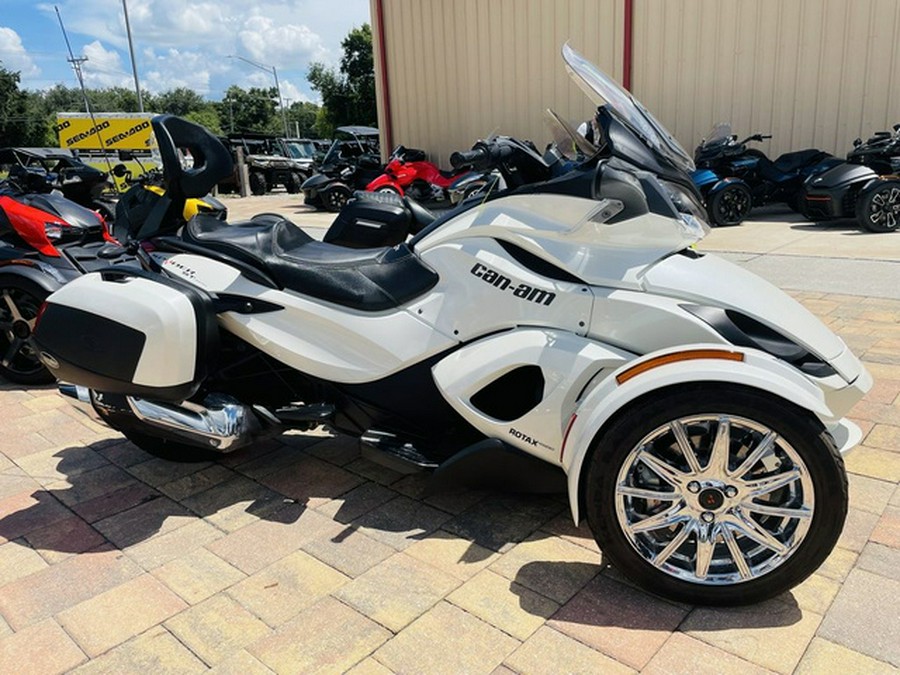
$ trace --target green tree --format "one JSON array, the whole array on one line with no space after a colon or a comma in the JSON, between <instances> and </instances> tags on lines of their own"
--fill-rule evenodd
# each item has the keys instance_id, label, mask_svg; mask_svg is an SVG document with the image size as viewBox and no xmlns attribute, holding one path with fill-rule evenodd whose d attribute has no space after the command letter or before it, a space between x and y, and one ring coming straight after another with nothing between
<instances>
[{"instance_id":1,"label":"green tree","mask_svg":"<svg viewBox=\"0 0 900 675\"><path fill-rule=\"evenodd\" d=\"M192 90L184 87L180 87L175 89L164 92L154 97L154 112L166 113L184 117L191 113L198 112L206 110L209 104L198 94Z\"/></svg>"},{"instance_id":2,"label":"green tree","mask_svg":"<svg viewBox=\"0 0 900 675\"><path fill-rule=\"evenodd\" d=\"M274 124L280 123L280 118L276 119L276 111L277 91L273 88L252 88L246 91L239 86L233 85L226 90L226 95L218 105L218 112L223 128L229 132L266 131L272 128Z\"/></svg>"},{"instance_id":3,"label":"green tree","mask_svg":"<svg viewBox=\"0 0 900 675\"><path fill-rule=\"evenodd\" d=\"M192 121L205 127L211 132L217 135L222 135L224 132L221 125L219 114L215 107L211 105L207 105L201 109L190 111L184 115L185 119Z\"/></svg>"},{"instance_id":4,"label":"green tree","mask_svg":"<svg viewBox=\"0 0 900 675\"><path fill-rule=\"evenodd\" d=\"M308 80L312 86L322 97L324 112L319 112L323 119L316 122L317 128L324 130L326 126L334 127L349 124L375 124L377 117L371 27L364 23L362 27L352 29L341 43L344 53L342 58L339 73L321 63L313 63L307 75Z\"/></svg>"},{"instance_id":5,"label":"green tree","mask_svg":"<svg viewBox=\"0 0 900 675\"><path fill-rule=\"evenodd\" d=\"M20 73L8 70L0 64L0 146L19 145L31 145L40 144L43 138L43 119L39 113L35 117L35 112L29 104L29 97L27 93L19 89Z\"/></svg>"}]
</instances>

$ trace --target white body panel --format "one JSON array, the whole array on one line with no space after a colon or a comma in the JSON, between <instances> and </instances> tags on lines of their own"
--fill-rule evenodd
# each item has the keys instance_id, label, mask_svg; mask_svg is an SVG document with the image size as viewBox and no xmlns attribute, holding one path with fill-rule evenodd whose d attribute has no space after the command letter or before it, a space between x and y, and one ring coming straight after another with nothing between
<instances>
[{"instance_id":1,"label":"white body panel","mask_svg":"<svg viewBox=\"0 0 900 675\"><path fill-rule=\"evenodd\" d=\"M601 345L574 334L551 330L523 329L489 337L463 348L446 357L432 368L436 383L449 404L470 423L487 436L500 438L510 444L549 462L557 463L566 425L577 404L577 396L599 372L612 372L635 356L611 347ZM494 380L519 366L540 365L545 381L542 400L536 407L517 419L509 421L495 419L479 410L471 401L472 396Z\"/></svg>"},{"instance_id":2,"label":"white body panel","mask_svg":"<svg viewBox=\"0 0 900 675\"><path fill-rule=\"evenodd\" d=\"M132 381L136 384L149 387L171 387L192 381L194 377L197 345L197 330L194 309L186 296L175 289L141 278L130 278L121 282L111 283L103 281L100 276L91 274L81 277L54 293L55 303L94 314L102 307L104 317L143 333L147 338ZM115 350L115 344L106 346Z\"/></svg>"}]
</instances>

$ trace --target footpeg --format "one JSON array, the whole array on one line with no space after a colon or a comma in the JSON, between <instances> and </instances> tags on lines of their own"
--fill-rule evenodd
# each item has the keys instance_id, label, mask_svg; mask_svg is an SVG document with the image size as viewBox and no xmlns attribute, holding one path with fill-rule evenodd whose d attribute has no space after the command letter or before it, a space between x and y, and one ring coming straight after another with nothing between
<instances>
[{"instance_id":1,"label":"footpeg","mask_svg":"<svg viewBox=\"0 0 900 675\"><path fill-rule=\"evenodd\" d=\"M438 464L422 455L412 444L404 442L392 434L369 430L360 439L361 455L365 458L404 474L415 473L424 470L432 470L437 468Z\"/></svg>"},{"instance_id":2,"label":"footpeg","mask_svg":"<svg viewBox=\"0 0 900 675\"><path fill-rule=\"evenodd\" d=\"M330 404L313 404L309 405L282 408L275 411L275 416L282 425L295 428L298 427L308 428L319 424L332 418L335 412L335 406Z\"/></svg>"}]
</instances>

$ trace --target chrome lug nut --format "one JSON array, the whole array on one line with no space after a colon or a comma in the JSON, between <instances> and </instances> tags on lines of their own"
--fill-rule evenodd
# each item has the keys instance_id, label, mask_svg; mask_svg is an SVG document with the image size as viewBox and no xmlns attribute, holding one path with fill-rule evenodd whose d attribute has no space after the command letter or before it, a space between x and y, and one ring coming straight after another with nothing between
<instances>
[{"instance_id":1,"label":"chrome lug nut","mask_svg":"<svg viewBox=\"0 0 900 675\"><path fill-rule=\"evenodd\" d=\"M688 490L692 493L698 493L701 488L700 483L696 481L690 481L687 486Z\"/></svg>"},{"instance_id":2,"label":"chrome lug nut","mask_svg":"<svg viewBox=\"0 0 900 675\"><path fill-rule=\"evenodd\" d=\"M738 493L738 489L733 486L727 486L724 491L727 497L734 498Z\"/></svg>"},{"instance_id":3,"label":"chrome lug nut","mask_svg":"<svg viewBox=\"0 0 900 675\"><path fill-rule=\"evenodd\" d=\"M703 512L701 515L701 519L706 523L712 523L715 518L714 514L711 512L706 511L708 512Z\"/></svg>"}]
</instances>

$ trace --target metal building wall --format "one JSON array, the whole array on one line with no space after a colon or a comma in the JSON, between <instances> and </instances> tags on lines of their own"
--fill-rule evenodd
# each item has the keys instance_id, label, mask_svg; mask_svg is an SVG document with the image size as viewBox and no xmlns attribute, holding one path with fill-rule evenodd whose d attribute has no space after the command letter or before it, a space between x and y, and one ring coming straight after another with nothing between
<instances>
[{"instance_id":1,"label":"metal building wall","mask_svg":"<svg viewBox=\"0 0 900 675\"><path fill-rule=\"evenodd\" d=\"M849 150L853 139L900 123L900 0L635 0L634 69L634 93L690 150L715 122L730 121L735 133L745 136L755 132L772 133L773 140L758 147L772 154L814 146L843 155Z\"/></svg>"},{"instance_id":2,"label":"metal building wall","mask_svg":"<svg viewBox=\"0 0 900 675\"><path fill-rule=\"evenodd\" d=\"M900 0L633 0L634 12L632 91L690 151L715 122L730 121L736 134L771 133L774 140L759 146L771 154L814 146L844 155L853 139L900 122ZM474 140L494 132L530 138L541 146L549 139L542 123L542 109L550 107L573 121L586 119L591 109L566 74L558 50L566 40L618 80L622 82L624 0L371 0L376 62L376 85L381 98L384 94L378 25L379 5L383 15L393 143L423 148L445 168L450 151L469 147ZM379 124L386 129L384 105L379 105Z\"/></svg>"},{"instance_id":3,"label":"metal building wall","mask_svg":"<svg viewBox=\"0 0 900 675\"><path fill-rule=\"evenodd\" d=\"M550 139L542 121L544 109L550 107L568 119L585 120L592 110L581 91L571 83L565 72L559 49L566 40L608 72L620 77L622 62L622 0L381 0L384 19L385 46L391 110L392 144L427 149L431 159L448 169L450 152L470 148L475 140L496 133L531 139L541 147ZM378 22L378 0L371 0L377 89L382 102L383 88ZM384 146L384 105L379 103L379 121Z\"/></svg>"}]
</instances>

